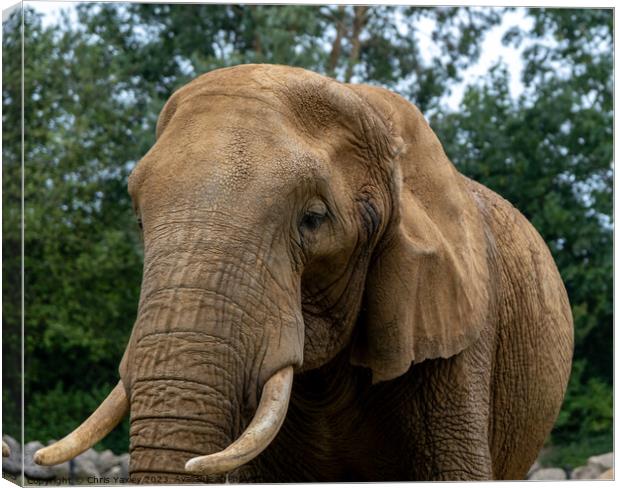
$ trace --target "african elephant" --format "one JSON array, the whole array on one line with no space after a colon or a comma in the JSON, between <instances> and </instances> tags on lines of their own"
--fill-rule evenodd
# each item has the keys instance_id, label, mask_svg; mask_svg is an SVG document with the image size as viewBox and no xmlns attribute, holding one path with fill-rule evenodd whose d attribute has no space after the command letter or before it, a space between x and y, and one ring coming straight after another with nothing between
<instances>
[{"instance_id":1,"label":"african elephant","mask_svg":"<svg viewBox=\"0 0 620 488\"><path fill-rule=\"evenodd\" d=\"M36 460L44 465L64 461L92 445L130 412L130 475L133 482L170 483L228 480L242 482L522 479L535 459L558 414L569 376L573 343L572 317L565 289L546 244L523 216L499 195L458 173L419 110L400 96L378 87L345 84L302 69L271 65L244 65L206 73L172 94L159 116L156 142L129 176L128 187L145 242L143 279L137 318L119 369L121 381L95 413L68 437L38 452Z\"/></svg>"}]
</instances>

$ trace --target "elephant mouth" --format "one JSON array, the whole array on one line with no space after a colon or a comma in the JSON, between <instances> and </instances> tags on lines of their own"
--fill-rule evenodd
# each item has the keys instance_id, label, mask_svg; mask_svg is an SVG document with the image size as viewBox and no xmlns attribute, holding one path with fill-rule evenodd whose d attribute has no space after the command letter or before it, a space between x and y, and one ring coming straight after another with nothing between
<instances>
[{"instance_id":1,"label":"elephant mouth","mask_svg":"<svg viewBox=\"0 0 620 488\"><path fill-rule=\"evenodd\" d=\"M227 473L249 462L261 453L273 440L284 422L292 390L293 366L288 366L281 369L268 379L263 388L259 404L252 420L246 429L235 442L222 451L188 460L184 467L188 474L204 476ZM123 383L119 382L93 414L76 429L60 441L37 451L34 456L34 461L38 464L48 466L65 462L84 452L102 439L125 417L129 410L129 403Z\"/></svg>"}]
</instances>

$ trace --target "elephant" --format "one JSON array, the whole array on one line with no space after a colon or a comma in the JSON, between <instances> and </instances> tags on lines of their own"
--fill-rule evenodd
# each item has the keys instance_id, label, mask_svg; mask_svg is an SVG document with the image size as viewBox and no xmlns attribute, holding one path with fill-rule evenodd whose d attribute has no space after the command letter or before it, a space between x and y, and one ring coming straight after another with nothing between
<instances>
[{"instance_id":1,"label":"elephant","mask_svg":"<svg viewBox=\"0 0 620 488\"><path fill-rule=\"evenodd\" d=\"M381 87L344 83L301 68L262 64L248 64L214 70L196 78L169 97L158 118L155 143L128 177L128 189L143 237L144 267L137 317L119 368L120 381L91 417L65 438L37 452L36 462L47 465L67 461L100 440L126 415L130 415L130 480L136 483L385 481L522 479L535 460L558 415L568 381L573 351L573 323L566 290L546 243L518 210L491 190L457 172L420 110L399 95Z\"/></svg>"}]
</instances>

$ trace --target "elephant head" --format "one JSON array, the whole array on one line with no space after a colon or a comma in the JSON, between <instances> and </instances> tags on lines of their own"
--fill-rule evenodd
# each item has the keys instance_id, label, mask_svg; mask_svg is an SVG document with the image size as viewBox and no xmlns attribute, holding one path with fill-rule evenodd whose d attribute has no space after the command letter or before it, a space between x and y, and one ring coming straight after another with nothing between
<instances>
[{"instance_id":1,"label":"elephant head","mask_svg":"<svg viewBox=\"0 0 620 488\"><path fill-rule=\"evenodd\" d=\"M419 111L403 99L383 89L344 84L301 69L267 65L245 65L204 74L175 93L162 110L157 127L157 142L132 171L128 186L144 239L144 272L137 318L120 369L120 383L96 413L72 435L38 453L37 460L48 465L74 456L106 434L129 409L131 417L131 477L136 481L177 481L188 474L205 475L228 472L256 457L273 439L285 417L294 374L323 366L341 353L348 354L352 364L369 369L369 382L388 381L406 372L412 364L430 358L454 356L477 338L488 303L486 251L483 227L470 194Z\"/></svg>"}]
</instances>

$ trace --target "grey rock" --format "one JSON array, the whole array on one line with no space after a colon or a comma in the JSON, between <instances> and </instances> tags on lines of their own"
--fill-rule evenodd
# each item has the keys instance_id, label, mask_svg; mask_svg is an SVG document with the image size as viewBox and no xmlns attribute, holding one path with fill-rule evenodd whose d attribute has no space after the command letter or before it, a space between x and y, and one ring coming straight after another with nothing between
<instances>
[{"instance_id":1,"label":"grey rock","mask_svg":"<svg viewBox=\"0 0 620 488\"><path fill-rule=\"evenodd\" d=\"M45 446L40 441L31 441L25 445L24 452L24 472L27 478L38 480L48 480L53 479L55 475L50 467L44 466L40 466L34 463L33 458L35 452Z\"/></svg>"},{"instance_id":2,"label":"grey rock","mask_svg":"<svg viewBox=\"0 0 620 488\"><path fill-rule=\"evenodd\" d=\"M31 460L29 460L24 462L24 472L27 478L38 480L50 480L55 478L55 475L51 467L45 466L40 466L36 464Z\"/></svg>"},{"instance_id":3,"label":"grey rock","mask_svg":"<svg viewBox=\"0 0 620 488\"><path fill-rule=\"evenodd\" d=\"M65 462L57 465L51 466L51 468L54 474L56 479L60 480L65 481L69 479L70 471L69 462Z\"/></svg>"},{"instance_id":4,"label":"grey rock","mask_svg":"<svg viewBox=\"0 0 620 488\"><path fill-rule=\"evenodd\" d=\"M80 455L74 459L74 478L82 483L88 483L89 477L92 484L92 478L101 478L100 474L95 464L88 456L82 457L84 455Z\"/></svg>"},{"instance_id":5,"label":"grey rock","mask_svg":"<svg viewBox=\"0 0 620 488\"><path fill-rule=\"evenodd\" d=\"M108 449L99 454L96 465L100 473L104 473L110 470L112 467L120 465L120 461L119 457L115 455L112 451Z\"/></svg>"},{"instance_id":6,"label":"grey rock","mask_svg":"<svg viewBox=\"0 0 620 488\"><path fill-rule=\"evenodd\" d=\"M114 484L118 484L121 483L120 479L123 478L122 472L122 468L119 466L113 466L108 470L103 473L103 477L109 479L113 484L115 480L119 480Z\"/></svg>"},{"instance_id":7,"label":"grey rock","mask_svg":"<svg viewBox=\"0 0 620 488\"><path fill-rule=\"evenodd\" d=\"M74 458L73 463L74 469L73 474L74 480L80 484L89 484L88 479L91 478L91 483L93 478L99 478L100 474L96 464L98 460L98 453L93 449L91 448Z\"/></svg>"},{"instance_id":8,"label":"grey rock","mask_svg":"<svg viewBox=\"0 0 620 488\"><path fill-rule=\"evenodd\" d=\"M40 441L32 441L25 444L25 452L28 453L33 453L42 448L45 447Z\"/></svg>"},{"instance_id":9,"label":"grey rock","mask_svg":"<svg viewBox=\"0 0 620 488\"><path fill-rule=\"evenodd\" d=\"M9 447L10 451L10 457L2 457L2 468L4 472L14 474L16 475L21 473L22 467L22 460L21 445L13 438L7 435L3 435L3 439Z\"/></svg>"},{"instance_id":10,"label":"grey rock","mask_svg":"<svg viewBox=\"0 0 620 488\"><path fill-rule=\"evenodd\" d=\"M613 451L608 453L602 454L597 456L593 456L588 459L587 464L589 466L600 467L602 472L614 467L613 466L613 461L614 455Z\"/></svg>"},{"instance_id":11,"label":"grey rock","mask_svg":"<svg viewBox=\"0 0 620 488\"><path fill-rule=\"evenodd\" d=\"M527 476L526 474L526 479L530 479L531 475L537 471L542 467L537 459L528 471Z\"/></svg>"},{"instance_id":12,"label":"grey rock","mask_svg":"<svg viewBox=\"0 0 620 488\"><path fill-rule=\"evenodd\" d=\"M529 479L534 480L563 480L567 479L566 474L564 470L559 468L542 468L533 473Z\"/></svg>"},{"instance_id":13,"label":"grey rock","mask_svg":"<svg viewBox=\"0 0 620 488\"><path fill-rule=\"evenodd\" d=\"M15 439L8 435L3 435L3 439L8 445L11 451L11 453L14 451L21 451L21 446L19 442Z\"/></svg>"},{"instance_id":14,"label":"grey rock","mask_svg":"<svg viewBox=\"0 0 620 488\"><path fill-rule=\"evenodd\" d=\"M79 460L87 460L91 462L96 466L97 464L99 455L98 454L93 448L90 448L84 452L76 457L76 461Z\"/></svg>"},{"instance_id":15,"label":"grey rock","mask_svg":"<svg viewBox=\"0 0 620 488\"><path fill-rule=\"evenodd\" d=\"M126 479L129 478L129 463L130 457L128 453L123 454L119 456L120 461L121 473L121 477Z\"/></svg>"},{"instance_id":16,"label":"grey rock","mask_svg":"<svg viewBox=\"0 0 620 488\"><path fill-rule=\"evenodd\" d=\"M2 470L6 473L17 474L21 472L21 459L17 457L8 457L2 458Z\"/></svg>"},{"instance_id":17,"label":"grey rock","mask_svg":"<svg viewBox=\"0 0 620 488\"><path fill-rule=\"evenodd\" d=\"M603 469L598 466L587 465L585 466L581 466L574 469L571 474L571 479L580 480L592 480L597 479L599 475L603 472Z\"/></svg>"}]
</instances>

